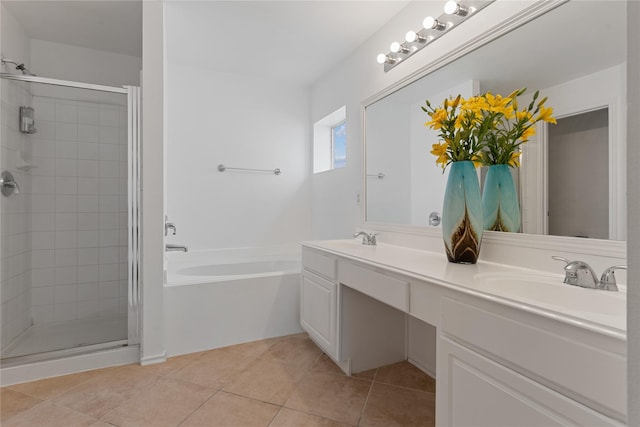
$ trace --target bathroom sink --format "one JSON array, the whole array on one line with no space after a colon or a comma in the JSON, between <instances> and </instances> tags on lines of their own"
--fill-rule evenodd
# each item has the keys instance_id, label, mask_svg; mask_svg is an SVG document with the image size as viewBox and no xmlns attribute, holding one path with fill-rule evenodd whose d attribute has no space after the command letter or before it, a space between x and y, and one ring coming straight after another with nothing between
<instances>
[{"instance_id":1,"label":"bathroom sink","mask_svg":"<svg viewBox=\"0 0 640 427\"><path fill-rule=\"evenodd\" d=\"M539 306L563 313L571 312L578 313L589 313L605 315L618 315L626 312L626 298L624 292L615 292L577 287L563 283L563 276L510 273L479 273L474 276L474 282L479 290L505 298L530 305Z\"/></svg>"}]
</instances>

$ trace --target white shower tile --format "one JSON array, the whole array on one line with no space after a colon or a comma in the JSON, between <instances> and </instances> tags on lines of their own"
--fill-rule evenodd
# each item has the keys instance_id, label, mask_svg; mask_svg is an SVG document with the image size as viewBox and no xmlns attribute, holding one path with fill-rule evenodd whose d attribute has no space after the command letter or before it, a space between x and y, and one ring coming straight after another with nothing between
<instances>
[{"instance_id":1,"label":"white shower tile","mask_svg":"<svg viewBox=\"0 0 640 427\"><path fill-rule=\"evenodd\" d=\"M54 267L49 267L47 268L33 268L31 271L31 284L33 287L54 286Z\"/></svg>"},{"instance_id":2,"label":"white shower tile","mask_svg":"<svg viewBox=\"0 0 640 427\"><path fill-rule=\"evenodd\" d=\"M33 321L36 325L53 322L54 320L54 306L52 303L51 305L37 306L31 307L31 312Z\"/></svg>"},{"instance_id":3,"label":"white shower tile","mask_svg":"<svg viewBox=\"0 0 640 427\"><path fill-rule=\"evenodd\" d=\"M77 242L78 248L99 247L99 234L98 230L89 230L85 231L78 231L78 237Z\"/></svg>"},{"instance_id":4,"label":"white shower tile","mask_svg":"<svg viewBox=\"0 0 640 427\"><path fill-rule=\"evenodd\" d=\"M73 266L68 266L64 267L55 267L55 285L58 286L58 285L75 284L77 281L77 267Z\"/></svg>"},{"instance_id":5,"label":"white shower tile","mask_svg":"<svg viewBox=\"0 0 640 427\"><path fill-rule=\"evenodd\" d=\"M31 160L34 167L31 171L32 176L44 176L53 177L55 174L55 159L51 158L41 157L35 157Z\"/></svg>"},{"instance_id":6,"label":"white shower tile","mask_svg":"<svg viewBox=\"0 0 640 427\"><path fill-rule=\"evenodd\" d=\"M76 296L77 284L67 284L65 285L56 285L54 288L54 304L75 303L77 300L77 294Z\"/></svg>"},{"instance_id":7,"label":"white shower tile","mask_svg":"<svg viewBox=\"0 0 640 427\"><path fill-rule=\"evenodd\" d=\"M99 235L99 246L104 247L119 246L119 232L115 230L100 230Z\"/></svg>"},{"instance_id":8,"label":"white shower tile","mask_svg":"<svg viewBox=\"0 0 640 427\"><path fill-rule=\"evenodd\" d=\"M56 195L73 195L78 194L78 177L64 177L60 176L55 178L55 191Z\"/></svg>"},{"instance_id":9,"label":"white shower tile","mask_svg":"<svg viewBox=\"0 0 640 427\"><path fill-rule=\"evenodd\" d=\"M99 178L81 178L78 183L78 194L85 195L98 195L101 191L101 187L102 183Z\"/></svg>"},{"instance_id":10,"label":"white shower tile","mask_svg":"<svg viewBox=\"0 0 640 427\"><path fill-rule=\"evenodd\" d=\"M77 279L78 283L89 284L94 282L98 282L99 278L99 265L88 265L84 266L79 266L77 270Z\"/></svg>"},{"instance_id":11,"label":"white shower tile","mask_svg":"<svg viewBox=\"0 0 640 427\"><path fill-rule=\"evenodd\" d=\"M31 266L35 269L39 268L52 267L54 266L54 250L32 250L31 253Z\"/></svg>"},{"instance_id":12,"label":"white shower tile","mask_svg":"<svg viewBox=\"0 0 640 427\"><path fill-rule=\"evenodd\" d=\"M76 302L72 302L68 303L62 303L54 305L54 321L63 321L72 320L76 319L77 313L77 306Z\"/></svg>"},{"instance_id":13,"label":"white shower tile","mask_svg":"<svg viewBox=\"0 0 640 427\"><path fill-rule=\"evenodd\" d=\"M114 298L110 299L100 299L100 316L112 316L118 314L118 298Z\"/></svg>"},{"instance_id":14,"label":"white shower tile","mask_svg":"<svg viewBox=\"0 0 640 427\"><path fill-rule=\"evenodd\" d=\"M116 230L120 228L119 220L121 214L113 212L111 213L99 213L99 226L100 230Z\"/></svg>"},{"instance_id":15,"label":"white shower tile","mask_svg":"<svg viewBox=\"0 0 640 427\"><path fill-rule=\"evenodd\" d=\"M57 103L55 106L55 118L56 122L77 123L77 118L78 110L76 104L72 105Z\"/></svg>"},{"instance_id":16,"label":"white shower tile","mask_svg":"<svg viewBox=\"0 0 640 427\"><path fill-rule=\"evenodd\" d=\"M100 149L100 161L119 161L119 146L112 144L100 144L99 151Z\"/></svg>"},{"instance_id":17,"label":"white shower tile","mask_svg":"<svg viewBox=\"0 0 640 427\"><path fill-rule=\"evenodd\" d=\"M120 194L120 178L101 178L99 182L100 186L100 191L99 191L101 195L116 195Z\"/></svg>"},{"instance_id":18,"label":"white shower tile","mask_svg":"<svg viewBox=\"0 0 640 427\"><path fill-rule=\"evenodd\" d=\"M55 161L55 173L56 177L73 177L78 176L78 161L74 159L66 159L57 158Z\"/></svg>"},{"instance_id":19,"label":"white shower tile","mask_svg":"<svg viewBox=\"0 0 640 427\"><path fill-rule=\"evenodd\" d=\"M78 124L77 129L77 140L79 141L93 143L98 143L100 140L100 127L95 125L83 124Z\"/></svg>"},{"instance_id":20,"label":"white shower tile","mask_svg":"<svg viewBox=\"0 0 640 427\"><path fill-rule=\"evenodd\" d=\"M77 306L77 318L80 319L90 318L97 317L101 314L101 306L99 300L88 300L84 301L78 301Z\"/></svg>"},{"instance_id":21,"label":"white shower tile","mask_svg":"<svg viewBox=\"0 0 640 427\"><path fill-rule=\"evenodd\" d=\"M77 265L78 253L77 249L59 249L55 251L54 260L56 266L72 266Z\"/></svg>"},{"instance_id":22,"label":"white shower tile","mask_svg":"<svg viewBox=\"0 0 640 427\"><path fill-rule=\"evenodd\" d=\"M98 107L94 105L86 104L84 105L78 105L78 123L90 124L95 125L100 125L100 111Z\"/></svg>"},{"instance_id":23,"label":"white shower tile","mask_svg":"<svg viewBox=\"0 0 640 427\"><path fill-rule=\"evenodd\" d=\"M55 213L75 213L78 209L78 201L79 197L71 195L55 195Z\"/></svg>"},{"instance_id":24,"label":"white shower tile","mask_svg":"<svg viewBox=\"0 0 640 427\"><path fill-rule=\"evenodd\" d=\"M55 158L77 159L78 155L77 148L77 143L73 141L57 140L55 143Z\"/></svg>"},{"instance_id":25,"label":"white shower tile","mask_svg":"<svg viewBox=\"0 0 640 427\"><path fill-rule=\"evenodd\" d=\"M99 195L78 195L77 198L78 212L88 213L99 212Z\"/></svg>"},{"instance_id":26,"label":"white shower tile","mask_svg":"<svg viewBox=\"0 0 640 427\"><path fill-rule=\"evenodd\" d=\"M37 287L31 289L31 304L34 306L54 304L54 286L49 287Z\"/></svg>"},{"instance_id":27,"label":"white shower tile","mask_svg":"<svg viewBox=\"0 0 640 427\"><path fill-rule=\"evenodd\" d=\"M99 299L115 298L119 298L119 281L107 281L105 282L99 282L98 286L99 294Z\"/></svg>"},{"instance_id":28,"label":"white shower tile","mask_svg":"<svg viewBox=\"0 0 640 427\"><path fill-rule=\"evenodd\" d=\"M40 120L55 121L55 103L49 102L47 100L37 97L39 98L34 98L32 105L34 109L35 115L39 122Z\"/></svg>"},{"instance_id":29,"label":"white shower tile","mask_svg":"<svg viewBox=\"0 0 640 427\"><path fill-rule=\"evenodd\" d=\"M73 230L69 230L65 231L55 231L55 249L72 249L78 247L78 243L77 231Z\"/></svg>"},{"instance_id":30,"label":"white shower tile","mask_svg":"<svg viewBox=\"0 0 640 427\"><path fill-rule=\"evenodd\" d=\"M55 139L60 140L73 141L77 141L77 126L75 123L71 123L55 122Z\"/></svg>"},{"instance_id":31,"label":"white shower tile","mask_svg":"<svg viewBox=\"0 0 640 427\"><path fill-rule=\"evenodd\" d=\"M78 265L81 266L92 265L96 265L100 264L99 248L84 248L79 251L77 259L78 261Z\"/></svg>"},{"instance_id":32,"label":"white shower tile","mask_svg":"<svg viewBox=\"0 0 640 427\"><path fill-rule=\"evenodd\" d=\"M55 121L51 120L36 119L37 121L37 134L39 138L48 139L55 139L56 131L56 125Z\"/></svg>"},{"instance_id":33,"label":"white shower tile","mask_svg":"<svg viewBox=\"0 0 640 427\"><path fill-rule=\"evenodd\" d=\"M99 162L95 160L77 160L77 175L80 177L99 177Z\"/></svg>"},{"instance_id":34,"label":"white shower tile","mask_svg":"<svg viewBox=\"0 0 640 427\"><path fill-rule=\"evenodd\" d=\"M119 178L120 168L120 162L114 161L100 161L99 168L99 176L102 178Z\"/></svg>"},{"instance_id":35,"label":"white shower tile","mask_svg":"<svg viewBox=\"0 0 640 427\"><path fill-rule=\"evenodd\" d=\"M126 246L119 246L119 262L122 263L126 263L128 260L128 247Z\"/></svg>"},{"instance_id":36,"label":"white shower tile","mask_svg":"<svg viewBox=\"0 0 640 427\"><path fill-rule=\"evenodd\" d=\"M61 231L76 230L78 221L78 214L74 213L56 213L55 216L55 231Z\"/></svg>"},{"instance_id":37,"label":"white shower tile","mask_svg":"<svg viewBox=\"0 0 640 427\"><path fill-rule=\"evenodd\" d=\"M106 144L119 145L119 131L118 127L104 126L100 126L100 144Z\"/></svg>"},{"instance_id":38,"label":"white shower tile","mask_svg":"<svg viewBox=\"0 0 640 427\"><path fill-rule=\"evenodd\" d=\"M99 258L101 266L104 264L117 264L119 261L119 256L118 247L104 247L99 249Z\"/></svg>"},{"instance_id":39,"label":"white shower tile","mask_svg":"<svg viewBox=\"0 0 640 427\"><path fill-rule=\"evenodd\" d=\"M54 232L31 232L31 246L32 250L54 249Z\"/></svg>"},{"instance_id":40,"label":"white shower tile","mask_svg":"<svg viewBox=\"0 0 640 427\"><path fill-rule=\"evenodd\" d=\"M108 106L101 105L100 110L100 124L103 126L119 126L119 115L118 110Z\"/></svg>"},{"instance_id":41,"label":"white shower tile","mask_svg":"<svg viewBox=\"0 0 640 427\"><path fill-rule=\"evenodd\" d=\"M101 212L118 212L120 209L120 197L116 195L99 195L99 208Z\"/></svg>"},{"instance_id":42,"label":"white shower tile","mask_svg":"<svg viewBox=\"0 0 640 427\"><path fill-rule=\"evenodd\" d=\"M78 150L77 148L78 153L77 155L78 159L89 160L99 160L99 144L96 142L78 142Z\"/></svg>"},{"instance_id":43,"label":"white shower tile","mask_svg":"<svg viewBox=\"0 0 640 427\"><path fill-rule=\"evenodd\" d=\"M54 140L38 138L31 138L31 151L32 157L40 157L51 158L55 157L55 153L56 145Z\"/></svg>"},{"instance_id":44,"label":"white shower tile","mask_svg":"<svg viewBox=\"0 0 640 427\"><path fill-rule=\"evenodd\" d=\"M49 213L31 213L31 227L32 231L48 231L54 229L54 216L53 211Z\"/></svg>"},{"instance_id":45,"label":"white shower tile","mask_svg":"<svg viewBox=\"0 0 640 427\"><path fill-rule=\"evenodd\" d=\"M36 176L31 176L32 182L31 194L50 195L54 194L54 180L52 177Z\"/></svg>"},{"instance_id":46,"label":"white shower tile","mask_svg":"<svg viewBox=\"0 0 640 427\"><path fill-rule=\"evenodd\" d=\"M50 195L31 195L31 209L33 213L53 213L55 208L55 200L54 196Z\"/></svg>"},{"instance_id":47,"label":"white shower tile","mask_svg":"<svg viewBox=\"0 0 640 427\"><path fill-rule=\"evenodd\" d=\"M98 285L97 280L96 282L78 283L77 294L78 301L96 300L99 298L98 289Z\"/></svg>"},{"instance_id":48,"label":"white shower tile","mask_svg":"<svg viewBox=\"0 0 640 427\"><path fill-rule=\"evenodd\" d=\"M78 230L96 230L100 228L101 214L97 213L78 213Z\"/></svg>"}]
</instances>

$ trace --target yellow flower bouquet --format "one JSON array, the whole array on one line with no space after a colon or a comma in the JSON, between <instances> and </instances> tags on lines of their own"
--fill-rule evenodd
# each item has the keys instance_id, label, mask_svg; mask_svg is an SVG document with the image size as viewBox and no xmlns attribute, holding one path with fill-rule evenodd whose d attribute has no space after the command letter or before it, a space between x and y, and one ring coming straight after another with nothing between
<instances>
[{"instance_id":1,"label":"yellow flower bouquet","mask_svg":"<svg viewBox=\"0 0 640 427\"><path fill-rule=\"evenodd\" d=\"M535 135L535 123L542 121L555 124L556 120L552 117L553 109L545 106L546 97L538 102L539 91L535 92L533 99L524 109L518 110L517 98L526 92L526 87L512 93L504 99L501 95L492 95L489 91L479 97L484 100L481 110L482 119L477 122L488 126L487 132L483 133L483 150L478 154L482 164L487 166L505 164L511 167L520 167L520 146L528 141L530 137Z\"/></svg>"},{"instance_id":2,"label":"yellow flower bouquet","mask_svg":"<svg viewBox=\"0 0 640 427\"><path fill-rule=\"evenodd\" d=\"M428 114L431 119L424 125L439 132L440 142L432 145L431 153L437 157L436 163L441 165L444 170L450 163L460 161L469 161L480 162L479 154L483 148L484 133L488 130L488 126L477 126L486 119L482 115L482 107L486 101L481 97L472 97L464 100L459 94L456 98L445 99L439 107L433 107L427 99L426 107L422 106L422 110Z\"/></svg>"}]
</instances>

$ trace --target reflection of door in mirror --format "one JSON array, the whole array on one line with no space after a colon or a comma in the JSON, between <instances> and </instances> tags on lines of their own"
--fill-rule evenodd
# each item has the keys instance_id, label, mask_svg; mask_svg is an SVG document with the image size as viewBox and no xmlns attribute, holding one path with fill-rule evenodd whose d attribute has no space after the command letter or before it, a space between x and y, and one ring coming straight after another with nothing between
<instances>
[{"instance_id":1,"label":"reflection of door in mirror","mask_svg":"<svg viewBox=\"0 0 640 427\"><path fill-rule=\"evenodd\" d=\"M548 231L550 235L606 239L609 239L609 199L608 172L609 168L608 153L608 109L605 108L559 119L556 126L550 126L548 133L548 166L549 182L556 183L548 187Z\"/></svg>"},{"instance_id":2,"label":"reflection of door in mirror","mask_svg":"<svg viewBox=\"0 0 640 427\"><path fill-rule=\"evenodd\" d=\"M537 125L538 135L523 146L523 159L521 171L521 184L522 228L525 233L621 240L626 239L626 187L625 183L626 165L626 117L624 107L626 100L626 83L623 66L616 66L543 90L544 95L549 97L548 105L553 106L558 125ZM579 125L589 129L570 131L571 127ZM587 135L595 136L596 142L587 142ZM561 135L564 140L559 143L553 142Z\"/></svg>"}]
</instances>

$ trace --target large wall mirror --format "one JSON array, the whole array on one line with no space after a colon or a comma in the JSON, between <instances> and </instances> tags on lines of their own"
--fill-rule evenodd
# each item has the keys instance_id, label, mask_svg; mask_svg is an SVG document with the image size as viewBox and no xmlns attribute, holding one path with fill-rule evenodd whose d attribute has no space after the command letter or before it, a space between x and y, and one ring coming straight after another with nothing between
<instances>
[{"instance_id":1,"label":"large wall mirror","mask_svg":"<svg viewBox=\"0 0 640 427\"><path fill-rule=\"evenodd\" d=\"M430 226L430 213L441 211L447 177L430 153L431 145L437 141L437 134L423 125L429 118L420 108L427 99L437 105L446 97L460 95L466 97L489 91L505 95L520 87L527 87L529 96L537 90L549 98L547 105L553 107L559 125L538 125L536 136L523 146L522 167L513 171L519 190L523 233L544 234L626 241L626 3L622 1L569 1L550 10L533 20L398 90L365 106L366 188L366 222L374 223Z\"/></svg>"}]
</instances>

